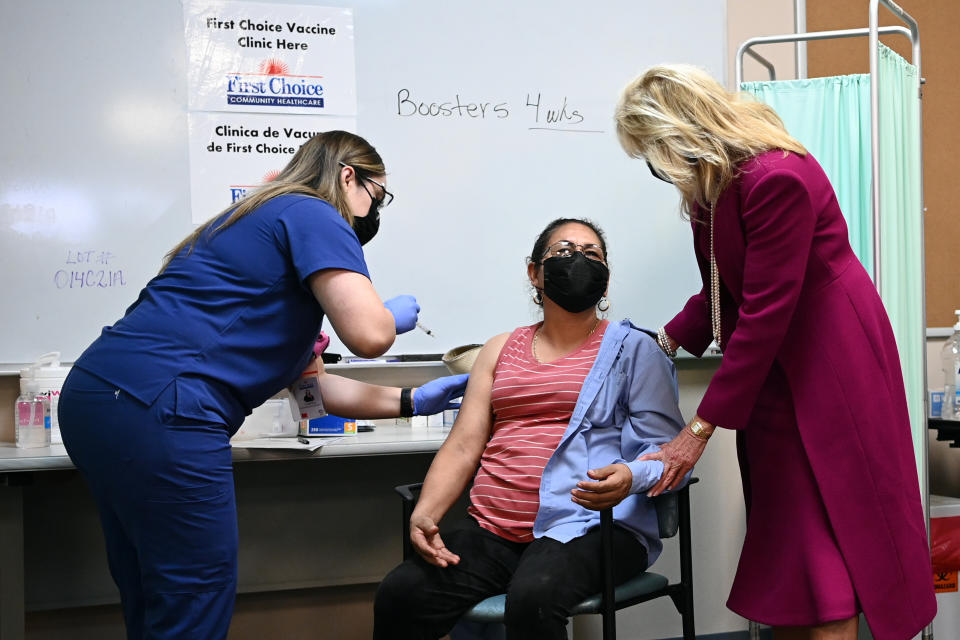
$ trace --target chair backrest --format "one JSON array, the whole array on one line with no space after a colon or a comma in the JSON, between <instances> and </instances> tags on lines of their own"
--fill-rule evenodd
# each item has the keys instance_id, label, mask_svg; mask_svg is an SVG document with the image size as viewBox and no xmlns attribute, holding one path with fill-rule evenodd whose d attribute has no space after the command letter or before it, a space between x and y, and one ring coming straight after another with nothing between
<instances>
[{"instance_id":1,"label":"chair backrest","mask_svg":"<svg viewBox=\"0 0 960 640\"><path fill-rule=\"evenodd\" d=\"M678 502L678 493L668 492L655 497L653 501L657 512L659 532L660 538L667 538L675 536L678 531L680 522Z\"/></svg>"}]
</instances>

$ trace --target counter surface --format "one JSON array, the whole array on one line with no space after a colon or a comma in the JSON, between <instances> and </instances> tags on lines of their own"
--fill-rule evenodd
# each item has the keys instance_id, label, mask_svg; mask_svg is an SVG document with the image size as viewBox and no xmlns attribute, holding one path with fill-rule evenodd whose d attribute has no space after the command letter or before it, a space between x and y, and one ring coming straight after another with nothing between
<instances>
[{"instance_id":1,"label":"counter surface","mask_svg":"<svg viewBox=\"0 0 960 640\"><path fill-rule=\"evenodd\" d=\"M375 431L360 433L354 436L337 437L335 441L312 452L298 450L268 449L248 449L234 446L233 457L234 462L252 461L291 460L313 458L370 456L412 453L427 453L437 451L449 432L450 427L378 426ZM19 449L13 443L1 442L0 447L0 472L21 472L75 468L63 445L52 445L48 447L29 449Z\"/></svg>"}]
</instances>

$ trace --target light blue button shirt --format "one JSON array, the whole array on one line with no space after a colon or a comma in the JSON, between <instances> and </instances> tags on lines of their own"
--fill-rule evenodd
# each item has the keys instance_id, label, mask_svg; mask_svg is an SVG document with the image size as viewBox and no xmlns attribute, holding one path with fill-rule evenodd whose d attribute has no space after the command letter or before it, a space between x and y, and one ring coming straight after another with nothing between
<instances>
[{"instance_id":1,"label":"light blue button shirt","mask_svg":"<svg viewBox=\"0 0 960 640\"><path fill-rule=\"evenodd\" d=\"M636 461L638 456L660 450L658 445L672 440L685 425L678 406L678 386L675 366L657 345L652 335L625 321L608 325L597 358L585 380L568 426L561 441L544 469L540 489L540 506L532 530L537 538L546 536L564 543L583 535L590 529L599 525L600 513L580 506L571 500L571 492L580 480L588 480L587 471L616 463L625 463L633 473L632 493L614 508L614 519L637 536L647 549L649 565L653 563L662 550L655 507L643 493L658 481L662 474L663 464L659 461Z\"/></svg>"}]
</instances>

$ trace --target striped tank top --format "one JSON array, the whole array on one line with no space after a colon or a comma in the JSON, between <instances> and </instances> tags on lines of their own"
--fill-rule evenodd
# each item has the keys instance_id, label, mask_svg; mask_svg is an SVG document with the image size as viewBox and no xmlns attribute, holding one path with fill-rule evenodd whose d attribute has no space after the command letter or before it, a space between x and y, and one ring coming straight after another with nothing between
<instances>
[{"instance_id":1,"label":"striped tank top","mask_svg":"<svg viewBox=\"0 0 960 640\"><path fill-rule=\"evenodd\" d=\"M557 447L567 427L584 381L596 358L608 321L603 320L581 346L566 356L548 363L541 363L532 356L533 337L540 324L518 328L509 337L503 347L495 368L491 399L494 419L491 437L484 450L471 492L468 511L482 527L508 540L519 542L533 541L533 525L539 506L539 489L544 467Z\"/></svg>"}]
</instances>

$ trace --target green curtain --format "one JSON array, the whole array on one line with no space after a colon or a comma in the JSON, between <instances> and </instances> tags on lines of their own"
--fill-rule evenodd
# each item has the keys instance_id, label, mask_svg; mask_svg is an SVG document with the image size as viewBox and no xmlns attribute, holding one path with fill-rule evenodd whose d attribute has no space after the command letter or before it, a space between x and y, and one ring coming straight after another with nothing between
<instances>
[{"instance_id":1,"label":"green curtain","mask_svg":"<svg viewBox=\"0 0 960 640\"><path fill-rule=\"evenodd\" d=\"M920 154L919 81L916 67L880 43L879 94L880 215L881 253L881 296L891 320L901 359L918 469L922 479L926 473L921 460L926 440L924 352L926 348L923 309L924 282L922 277L923 251ZM867 74L799 80L742 83L741 88L774 107L791 133L817 158L832 182L849 228L851 245L869 273L873 272L873 226L871 206L870 78Z\"/></svg>"},{"instance_id":2,"label":"green curtain","mask_svg":"<svg viewBox=\"0 0 960 640\"><path fill-rule=\"evenodd\" d=\"M797 80L742 83L741 88L773 107L781 117L788 131L802 143L819 162L834 186L840 207L848 225L850 241L855 253L869 273L873 272L873 242L870 187L871 164L870 130L870 75L843 76Z\"/></svg>"},{"instance_id":3,"label":"green curtain","mask_svg":"<svg viewBox=\"0 0 960 640\"><path fill-rule=\"evenodd\" d=\"M923 473L921 453L926 445L927 427L924 410L926 391L925 387L924 354L925 348L923 259L923 215L921 197L921 176L919 102L918 98L919 80L917 69L892 50L881 44L879 59L879 121L881 277L881 295L892 323L900 354L911 419L918 469Z\"/></svg>"}]
</instances>

